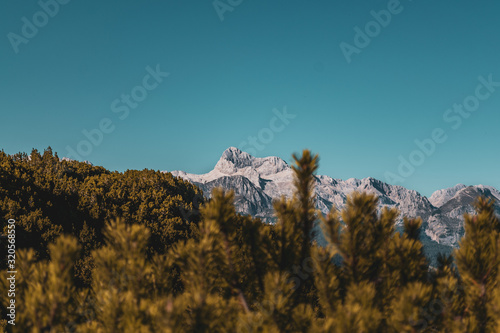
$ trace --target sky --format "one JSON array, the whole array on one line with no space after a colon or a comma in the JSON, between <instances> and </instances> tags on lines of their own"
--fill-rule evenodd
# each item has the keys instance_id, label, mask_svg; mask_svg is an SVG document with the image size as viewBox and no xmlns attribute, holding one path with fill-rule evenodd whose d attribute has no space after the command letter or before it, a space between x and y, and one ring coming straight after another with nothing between
<instances>
[{"instance_id":1,"label":"sky","mask_svg":"<svg viewBox=\"0 0 500 333\"><path fill-rule=\"evenodd\" d=\"M258 157L278 156L290 162L292 153L308 148L321 156L318 173L341 179L372 177L430 195L433 191L460 183L490 185L500 189L499 165L500 123L500 2L492 0L469 1L395 0L386 1L226 0L207 1L71 0L14 1L7 0L0 14L0 111L0 148L10 154L50 147L60 155L85 160L112 170L142 169L181 170L192 173L209 172L227 147L235 146Z\"/></svg>"}]
</instances>

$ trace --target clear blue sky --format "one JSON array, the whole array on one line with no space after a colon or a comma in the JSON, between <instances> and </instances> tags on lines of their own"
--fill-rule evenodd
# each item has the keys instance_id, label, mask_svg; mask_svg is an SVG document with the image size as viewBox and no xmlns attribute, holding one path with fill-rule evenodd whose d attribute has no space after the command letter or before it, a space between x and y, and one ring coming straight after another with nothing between
<instances>
[{"instance_id":1,"label":"clear blue sky","mask_svg":"<svg viewBox=\"0 0 500 333\"><path fill-rule=\"evenodd\" d=\"M289 161L292 153L308 148L321 155L320 173L342 179L372 177L387 181L387 171L398 175L399 155L407 159L417 147L414 141L429 138L434 128L442 128L448 137L403 181L392 181L430 196L434 190L458 184L487 184L500 188L500 86L480 103L479 107L454 130L456 123L442 119L447 109L475 93L479 75L500 82L500 3L494 0L464 1L402 0L390 23L374 32L369 45L358 50L348 63L339 45L343 42L355 46L355 26L362 28L375 18L369 12L387 9L389 1L347 1L247 0L225 12L222 21L211 1L96 1L72 1L60 6L58 13L45 22L38 2L8 0L0 13L1 53L0 79L1 109L0 148L12 153L50 146L62 156L68 155L66 146L75 148L85 137L81 131L98 128L101 119L110 118L112 128L84 159L113 170L139 169L180 170L195 173L209 172L227 146L240 146L248 137L261 135L267 141L256 149L257 156L277 155ZM158 63L168 76L125 116L124 103L118 99L135 89ZM268 140L275 109L282 110L285 106L288 113L297 116L284 126L274 121L273 140ZM26 27L27 38L22 42L24 17L33 24L34 16L40 26L36 35ZM145 82L151 87L157 84L150 76ZM144 88L136 88L136 97L144 92Z\"/></svg>"}]
</instances>

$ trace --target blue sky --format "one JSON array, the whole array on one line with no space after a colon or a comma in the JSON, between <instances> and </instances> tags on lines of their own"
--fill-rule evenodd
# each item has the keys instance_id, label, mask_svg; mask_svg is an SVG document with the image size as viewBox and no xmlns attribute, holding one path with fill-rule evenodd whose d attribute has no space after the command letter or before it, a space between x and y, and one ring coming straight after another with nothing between
<instances>
[{"instance_id":1,"label":"blue sky","mask_svg":"<svg viewBox=\"0 0 500 333\"><path fill-rule=\"evenodd\" d=\"M292 153L308 148L321 156L319 173L342 179L373 177L430 195L435 190L461 183L490 185L500 188L499 156L500 86L478 87L485 81L500 82L500 3L496 1L434 1L428 0L374 1L220 0L216 9L211 1L62 1L57 11L53 0L42 0L53 16L45 15L39 2L8 0L0 14L1 54L0 78L1 110L0 147L8 153L51 147L63 157L79 147L84 159L113 170L139 169L180 170L195 173L209 172L227 147L236 146L251 150L258 156L277 155L289 161ZM105 133L94 135L94 144L89 142L82 131L95 132L104 120ZM419 148L414 140L429 143L436 128L441 130L438 142ZM446 111L466 100L473 111ZM347 59L340 44L358 48ZM371 36L356 37L355 26L366 34L367 25ZM277 117L284 109L290 116L284 122ZM372 11L382 16L384 26L375 21ZM125 102L126 95L135 96L139 102ZM248 136L254 136L257 143L249 144ZM155 71L160 71L157 81L150 73ZM475 97L478 88L481 98Z\"/></svg>"}]
</instances>

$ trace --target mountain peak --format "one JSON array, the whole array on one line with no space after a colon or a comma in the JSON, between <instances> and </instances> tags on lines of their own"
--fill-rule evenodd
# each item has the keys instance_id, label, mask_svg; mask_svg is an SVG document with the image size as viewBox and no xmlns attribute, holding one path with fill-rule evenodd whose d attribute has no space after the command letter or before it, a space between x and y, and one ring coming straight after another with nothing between
<instances>
[{"instance_id":1,"label":"mountain peak","mask_svg":"<svg viewBox=\"0 0 500 333\"><path fill-rule=\"evenodd\" d=\"M221 159L225 159L226 160L235 162L240 161L250 161L256 158L247 153L242 151L239 149L235 147L228 147L223 153L221 157Z\"/></svg>"},{"instance_id":2,"label":"mountain peak","mask_svg":"<svg viewBox=\"0 0 500 333\"><path fill-rule=\"evenodd\" d=\"M448 201L454 197L459 191L467 187L466 185L462 184L461 184L454 185L456 186L435 191L429 198L429 202L436 207L439 207L443 205Z\"/></svg>"},{"instance_id":3,"label":"mountain peak","mask_svg":"<svg viewBox=\"0 0 500 333\"><path fill-rule=\"evenodd\" d=\"M225 150L216 165L215 169L225 174L233 174L239 171L238 170L250 167L259 174L271 174L279 172L289 168L288 164L283 160L281 158L272 156L263 158L257 158L235 147L230 147Z\"/></svg>"},{"instance_id":4,"label":"mountain peak","mask_svg":"<svg viewBox=\"0 0 500 333\"><path fill-rule=\"evenodd\" d=\"M346 180L336 179L326 176L316 175L315 192L317 199L316 208L327 214L334 207L340 210L346 205L347 197L354 191L364 191L377 195L379 199L379 208L385 207L396 208L401 212L401 216L413 217L420 216L425 223L423 238L426 242L436 242L442 246L456 246L458 241L464 232L463 225L463 214L475 212L472 204L479 195L485 195L491 198L495 197L500 203L500 192L493 187L480 185L472 186L458 184L450 188L437 191L429 199L412 190L407 189L401 186L391 185L372 177L360 179L352 178ZM235 147L229 147L223 153L214 169L206 174L198 175L175 171L171 174L181 177L194 183L202 188L205 194L209 194L214 187L221 187L228 189L233 189L237 195L236 208L238 213L257 216L268 222L274 221L272 200L284 196L290 198L294 192L294 175L289 165L282 159L276 156L262 157L255 157ZM400 225L404 222L400 217L396 223Z\"/></svg>"},{"instance_id":5,"label":"mountain peak","mask_svg":"<svg viewBox=\"0 0 500 333\"><path fill-rule=\"evenodd\" d=\"M246 168L244 167L252 166L252 162L256 159L247 153L242 151L235 147L230 147L225 150L214 168L226 174L231 174L235 172L239 169Z\"/></svg>"}]
</instances>

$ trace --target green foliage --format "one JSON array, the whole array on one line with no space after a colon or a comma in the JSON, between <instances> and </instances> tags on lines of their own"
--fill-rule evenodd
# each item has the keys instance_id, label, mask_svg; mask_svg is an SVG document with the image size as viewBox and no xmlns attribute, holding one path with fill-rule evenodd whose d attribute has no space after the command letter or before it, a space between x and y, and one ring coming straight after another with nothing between
<instances>
[{"instance_id":1,"label":"green foliage","mask_svg":"<svg viewBox=\"0 0 500 333\"><path fill-rule=\"evenodd\" d=\"M76 272L79 282L87 286L91 283L91 270L94 265L90 253L102 244L105 221L119 218L148 227L151 233L148 245L148 255L155 253L165 253L175 242L194 237L195 224L199 221L199 214L186 214L195 208L194 203L202 198L201 191L191 184L169 174L150 170L118 172L110 172L101 167L95 167L82 162L60 160L49 147L41 156L35 149L29 156L25 154L8 155L0 151L0 217L4 224L0 230L6 228L6 221L11 218L16 218L16 247L21 248L33 248L41 259L48 258L48 245L61 235L66 234L74 235L78 239L83 255L77 262Z\"/></svg>"},{"instance_id":2,"label":"green foliage","mask_svg":"<svg viewBox=\"0 0 500 333\"><path fill-rule=\"evenodd\" d=\"M74 263L79 251L79 246L74 238L66 236L60 236L55 243L49 245L50 260L36 262L34 250L18 250L17 269L19 273L16 277L16 320L15 331L23 332L64 331L66 324L76 318L76 301L75 297L76 291L73 278ZM0 286L2 295L6 295L9 288L6 280L2 278ZM8 298L3 298L3 306L7 306Z\"/></svg>"},{"instance_id":3,"label":"green foliage","mask_svg":"<svg viewBox=\"0 0 500 333\"><path fill-rule=\"evenodd\" d=\"M460 247L456 252L456 262L463 283L466 308L463 315L463 324L470 332L477 332L494 331L500 329L497 322L499 317L498 306L500 305L498 297L499 279L499 271L498 266L500 261L499 242L500 221L495 214L493 202L480 197L476 204L477 216L465 215L465 234L460 243Z\"/></svg>"},{"instance_id":4,"label":"green foliage","mask_svg":"<svg viewBox=\"0 0 500 333\"><path fill-rule=\"evenodd\" d=\"M41 156L34 153L30 161L24 156L4 158L0 176L15 183L23 179L21 169L33 170L51 161L57 170L59 163L79 169L62 182L54 174L49 182L30 175L26 184L38 182L38 187L49 187L53 203L67 202L76 211L61 213L75 216L74 224L64 221L59 224L47 205L40 206L41 195L32 195L20 204L7 195L3 201L4 214L24 212L19 233L42 230L48 245L45 254L42 247L33 250L19 249L18 299L23 300L19 308L16 326L7 326L8 330L23 332L369 332L498 332L500 323L499 242L500 224L491 202L480 198L477 205L477 215L465 217L466 233L454 257L439 256L437 268L429 267L420 239L421 218L403 218L403 232L395 232L398 214L395 209L378 209L378 198L368 193L354 193L348 197L345 209L339 213L334 206L326 217L315 209L314 188L318 158L305 150L300 158L295 155L295 196L275 201L276 223L272 225L235 213L233 193L217 189L202 207L200 215L188 214L191 223L186 223L182 209L192 210L197 189L169 175L146 170L114 173L74 162L55 162L50 151ZM313 231L315 223L320 223L327 245L322 248L315 243ZM72 271L79 268L88 273L88 284L79 283L81 275ZM11 193L17 185L0 187L2 193ZM6 293L7 284L2 280L0 292ZM45 226L44 218L60 228ZM65 186L74 186L74 191L64 190Z\"/></svg>"}]
</instances>

